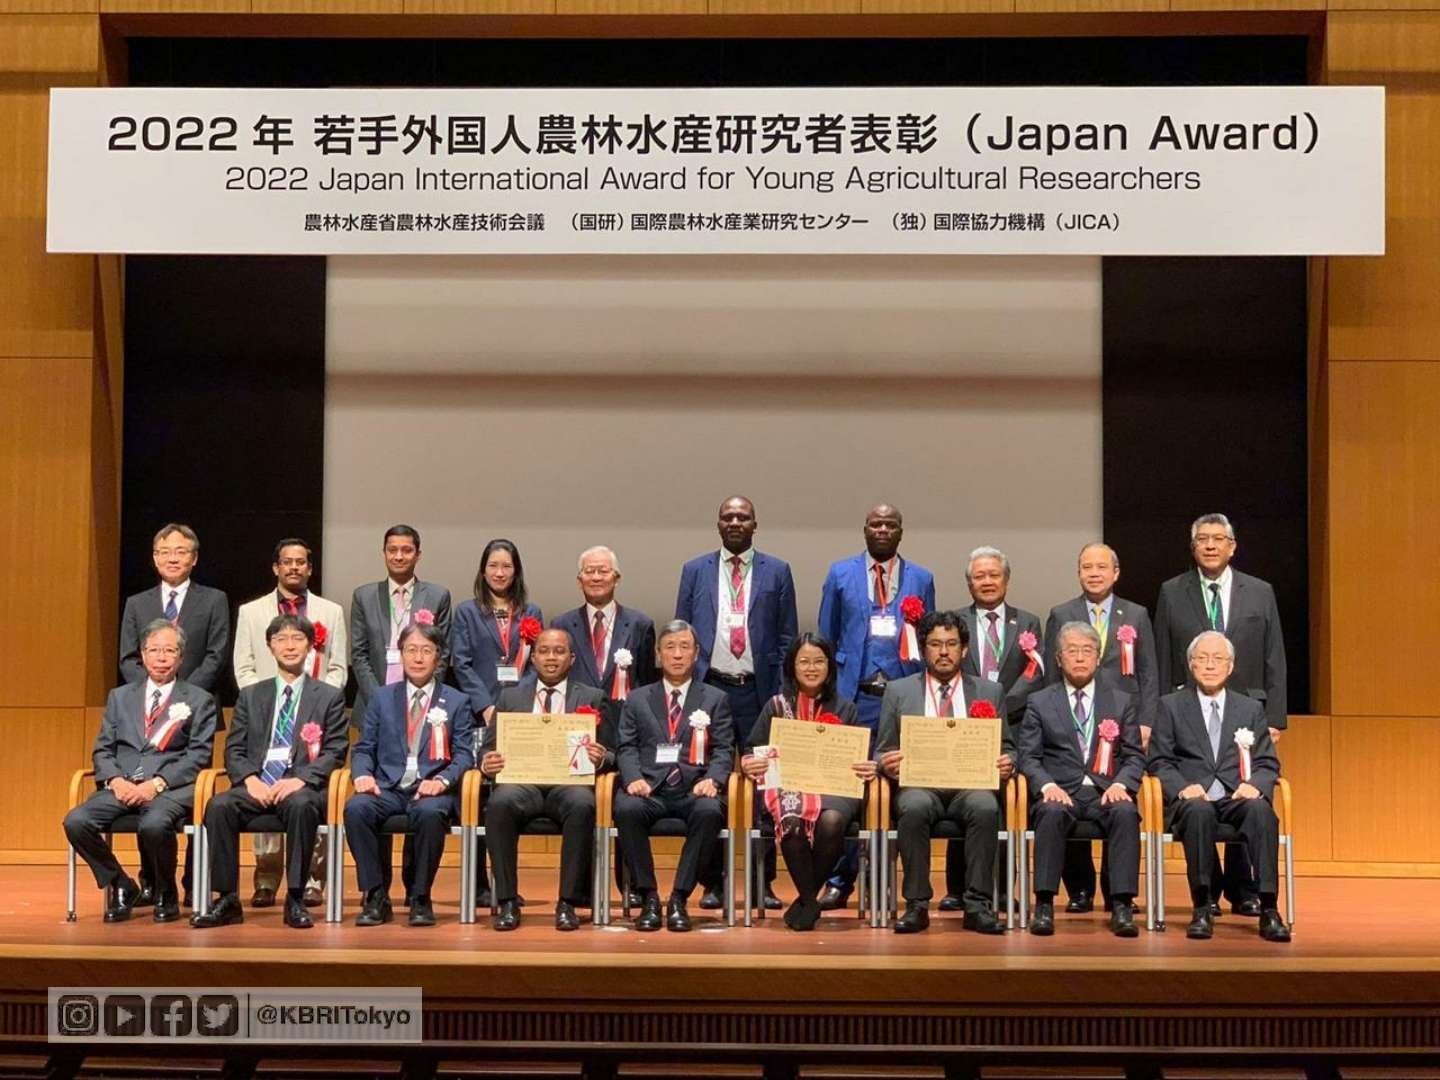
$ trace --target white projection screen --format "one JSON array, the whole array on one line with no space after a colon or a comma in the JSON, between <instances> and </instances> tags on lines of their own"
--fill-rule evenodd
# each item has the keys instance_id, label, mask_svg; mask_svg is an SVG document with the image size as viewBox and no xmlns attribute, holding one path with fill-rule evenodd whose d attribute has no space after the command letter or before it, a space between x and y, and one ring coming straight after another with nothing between
<instances>
[{"instance_id":1,"label":"white projection screen","mask_svg":"<svg viewBox=\"0 0 1440 1080\"><path fill-rule=\"evenodd\" d=\"M387 525L404 521L423 534L422 577L450 587L457 603L470 596L480 551L488 539L504 535L520 545L532 598L549 619L580 602L575 570L577 553L594 543L612 546L621 557L621 600L661 620L672 614L681 562L717 545L716 509L726 495L745 494L758 508L757 547L788 560L794 569L802 628L813 628L826 567L863 549L862 521L871 504L888 500L905 513L904 554L935 571L940 606L968 604L964 575L967 553L982 543L1004 548L1014 563L1011 602L1039 612L1077 593L1075 554L1101 527L1101 278L1098 258L632 256L500 258L330 258L328 268L323 591L343 603L357 584L382 578L381 537Z\"/></svg>"}]
</instances>

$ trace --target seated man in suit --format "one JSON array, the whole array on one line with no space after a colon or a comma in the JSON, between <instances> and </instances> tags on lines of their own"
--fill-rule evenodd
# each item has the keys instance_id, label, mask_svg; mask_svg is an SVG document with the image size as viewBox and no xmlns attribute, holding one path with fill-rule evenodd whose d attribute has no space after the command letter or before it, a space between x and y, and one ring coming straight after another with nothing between
<instances>
[{"instance_id":1,"label":"seated man in suit","mask_svg":"<svg viewBox=\"0 0 1440 1080\"><path fill-rule=\"evenodd\" d=\"M1140 820L1135 797L1140 788L1145 766L1134 699L1097 679L1100 650L1099 635L1089 623L1071 622L1059 629L1055 662L1062 671L1062 681L1030 695L1018 737L1019 767L1030 783L1035 844L1035 913L1030 932L1044 937L1054 933L1053 897L1059 888L1068 837L1078 821L1095 822L1103 829L1108 856L1105 863L1113 905L1109 928L1118 937L1138 937L1133 914L1133 898L1139 886Z\"/></svg>"},{"instance_id":2,"label":"seated man in suit","mask_svg":"<svg viewBox=\"0 0 1440 1080\"><path fill-rule=\"evenodd\" d=\"M504 782L502 776L485 805L486 845L492 865L492 887L498 908L492 924L497 931L515 930L521 921L517 877L519 831L532 819L545 816L560 824L562 833L561 867L555 929L568 932L580 926L575 908L589 903L591 887L589 873L593 858L596 804L594 784L541 786ZM613 767L614 725L610 704L602 691L569 678L575 659L569 634L553 627L541 633L531 649L531 664L537 677L501 690L496 713L572 714L584 708L596 712L597 736L584 750L595 771ZM495 725L490 723L483 731L481 769L487 778L495 778L504 768L504 757L494 750L496 739Z\"/></svg>"},{"instance_id":3,"label":"seated man in suit","mask_svg":"<svg viewBox=\"0 0 1440 1080\"><path fill-rule=\"evenodd\" d=\"M1163 786L1169 829L1183 846L1194 910L1187 937L1205 939L1213 935L1212 903L1218 899L1220 883L1214 876L1216 826L1221 823L1235 827L1257 874L1260 905L1259 935L1266 941L1289 942L1290 931L1278 914L1278 821L1270 801L1280 771L1262 704L1225 686L1234 668L1235 645L1221 632L1212 630L1197 634L1186 651L1194 687L1176 691L1162 698L1150 752L1150 769Z\"/></svg>"},{"instance_id":4,"label":"seated man in suit","mask_svg":"<svg viewBox=\"0 0 1440 1080\"><path fill-rule=\"evenodd\" d=\"M725 787L732 768L734 737L729 701L725 691L694 680L698 648L697 636L689 624L677 618L661 628L658 643L662 679L631 695L622 710L619 732L619 791L615 794L614 816L622 852L644 902L635 929L654 932L662 925L649 828L661 818L674 817L687 821L687 832L666 910L666 926L673 931L689 931L692 925L686 907L700 871L709 860L725 820Z\"/></svg>"},{"instance_id":5,"label":"seated man in suit","mask_svg":"<svg viewBox=\"0 0 1440 1080\"><path fill-rule=\"evenodd\" d=\"M366 898L356 926L372 926L390 922L393 914L381 861L380 827L393 815L409 816L414 891L407 921L412 926L433 926L436 922L430 895L450 825L457 816L461 776L474 765L472 707L464 693L439 683L435 676L446 640L434 624L410 623L399 638L405 680L379 689L371 698L352 757L354 794L343 809L346 837L356 865L358 883Z\"/></svg>"},{"instance_id":6,"label":"seated man in suit","mask_svg":"<svg viewBox=\"0 0 1440 1080\"><path fill-rule=\"evenodd\" d=\"M127 684L110 692L93 752L97 792L66 816L63 824L69 842L92 869L99 888L115 887L105 912L105 922L129 920L141 887L125 873L103 836L116 819L138 813L138 841L142 871L155 889L154 921L167 922L179 919L179 902L174 881L177 855L176 831L193 812L194 783L201 770L210 765L217 720L216 704L210 694L177 678L185 650L185 632L164 617L147 624L140 633L139 648L147 679L142 683Z\"/></svg>"},{"instance_id":7,"label":"seated man in suit","mask_svg":"<svg viewBox=\"0 0 1440 1080\"><path fill-rule=\"evenodd\" d=\"M305 675L305 661L314 644L314 626L303 616L279 615L267 627L267 645L280 671L276 678L249 686L239 694L225 746L226 770L232 786L209 802L205 814L213 887L220 899L206 914L191 917L192 927L207 928L244 921L238 892L240 831L247 823L264 814L277 815L285 825L288 844L287 893L283 915L285 925L302 930L314 924L302 900L310 859L325 809L329 776L343 764L348 748L348 725L341 691Z\"/></svg>"},{"instance_id":8,"label":"seated man in suit","mask_svg":"<svg viewBox=\"0 0 1440 1080\"><path fill-rule=\"evenodd\" d=\"M895 801L897 842L903 869L902 893L907 908L895 925L895 933L918 933L929 926L928 906L933 894L930 878L930 829L944 817L965 826L966 876L963 927L984 934L1002 934L1005 928L992 909L992 878L1001 821L1001 807L998 791L901 788ZM953 611L928 612L916 628L927 670L889 682L882 700L875 757L883 774L896 781L903 758L900 746L900 721L902 716L965 717L975 702L988 702L1002 722L1003 752L996 762L1002 781L1013 774L1013 746L1004 710L1004 691L999 684L962 674L961 666L970 638L963 614Z\"/></svg>"}]
</instances>

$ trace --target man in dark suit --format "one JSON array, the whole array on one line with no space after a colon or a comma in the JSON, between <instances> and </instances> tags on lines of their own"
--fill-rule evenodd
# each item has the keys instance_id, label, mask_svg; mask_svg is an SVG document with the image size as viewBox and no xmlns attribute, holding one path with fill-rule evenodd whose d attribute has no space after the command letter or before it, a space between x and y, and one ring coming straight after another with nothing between
<instances>
[{"instance_id":1,"label":"man in dark suit","mask_svg":"<svg viewBox=\"0 0 1440 1080\"><path fill-rule=\"evenodd\" d=\"M141 628L138 649L147 678L110 691L93 752L97 792L63 819L67 839L92 870L99 888L114 886L105 914L105 922L129 920L141 887L124 872L104 836L116 818L138 814L138 841L142 872L155 889L154 921L167 922L179 919L179 902L174 879L177 854L176 830L193 811L194 783L201 770L210 765L217 722L216 702L208 692L176 678L184 657L185 632L163 617Z\"/></svg>"},{"instance_id":2,"label":"man in dark suit","mask_svg":"<svg viewBox=\"0 0 1440 1080\"><path fill-rule=\"evenodd\" d=\"M653 682L658 676L655 661L655 632L653 620L640 611L620 605L616 599L616 590L621 578L616 555L609 547L597 546L588 549L579 556L577 577L584 599L582 606L556 617L551 626L565 631L571 638L575 664L567 677L585 685L601 689L612 700L623 701L629 692Z\"/></svg>"},{"instance_id":3,"label":"man in dark suit","mask_svg":"<svg viewBox=\"0 0 1440 1080\"><path fill-rule=\"evenodd\" d=\"M973 603L963 609L971 644L960 669L966 674L1000 683L1005 691L1005 712L1012 731L1018 731L1030 692L1044 686L1047 663L1054 663L1042 656L1043 632L1039 617L1006 602L1012 569L1005 553L994 547L984 545L971 552L967 565L966 581ZM942 911L961 910L965 868L963 843L950 841L946 853L946 895L938 905Z\"/></svg>"},{"instance_id":4,"label":"man in dark suit","mask_svg":"<svg viewBox=\"0 0 1440 1080\"><path fill-rule=\"evenodd\" d=\"M661 818L674 817L687 821L687 831L666 910L665 925L672 931L689 931L692 925L686 907L701 867L708 861L725 821L725 789L732 767L735 739L728 697L721 689L695 681L698 647L696 631L678 618L661 628L658 643L662 679L629 696L620 717L618 763L620 789L615 794L614 813L621 848L643 902L635 929L657 931L663 922L648 829Z\"/></svg>"},{"instance_id":5,"label":"man in dark suit","mask_svg":"<svg viewBox=\"0 0 1440 1080\"><path fill-rule=\"evenodd\" d=\"M213 695L229 662L230 626L228 600L224 592L192 582L191 575L198 561L199 543L196 533L187 525L170 522L157 531L152 544L152 558L161 583L127 598L120 627L120 674L125 683L143 682L147 676L140 654L140 636L142 628L163 617L182 629L188 645L177 677Z\"/></svg>"},{"instance_id":6,"label":"man in dark suit","mask_svg":"<svg viewBox=\"0 0 1440 1080\"><path fill-rule=\"evenodd\" d=\"M343 694L332 686L305 676L305 665L316 636L313 625L303 616L279 615L268 626L265 640L280 672L275 678L251 685L239 694L225 745L226 771L232 787L209 802L204 821L209 848L213 888L220 897L206 914L192 916L191 926L205 929L244 921L239 895L239 837L243 827L261 815L272 814L284 823L288 840L287 897L283 911L284 925L303 930L314 924L303 902L311 852L323 817L330 775L343 764L349 746Z\"/></svg>"},{"instance_id":7,"label":"man in dark suit","mask_svg":"<svg viewBox=\"0 0 1440 1080\"><path fill-rule=\"evenodd\" d=\"M492 924L499 932L517 929L521 920L517 878L519 832L536 817L546 817L560 824L562 838L559 895L555 913L555 929L568 932L580 927L575 908L590 903L596 805L594 784L537 786L503 781L504 757L496 751L496 726L487 724L482 735L481 773L496 782L485 805L485 841L491 860L494 897L498 907ZM566 631L554 627L541 633L531 649L531 665L536 675L517 686L501 689L496 713L573 714L582 709L594 711L597 725L596 736L584 749L589 768L596 773L614 769L615 728L613 706L603 691L569 678L576 658Z\"/></svg>"},{"instance_id":8,"label":"man in dark suit","mask_svg":"<svg viewBox=\"0 0 1440 1080\"><path fill-rule=\"evenodd\" d=\"M1085 545L1077 559L1082 595L1051 609L1046 624L1044 657L1054 657L1060 627L1071 621L1088 622L1099 634L1102 645L1100 678L1135 699L1142 742L1147 747L1159 698L1157 655L1152 624L1146 607L1117 596L1113 590L1121 575L1118 554L1108 545L1098 542ZM1070 899L1065 911L1079 914L1093 910L1096 877L1091 855L1079 845L1068 846L1063 880ZM1045 681L1052 686L1062 680L1058 668L1052 664Z\"/></svg>"},{"instance_id":9,"label":"man in dark suit","mask_svg":"<svg viewBox=\"0 0 1440 1080\"><path fill-rule=\"evenodd\" d=\"M916 933L929 927L928 905L933 893L930 882L930 836L932 827L942 819L954 820L965 827L966 876L963 897L965 928L989 935L1005 932L991 905L992 878L1002 817L998 791L969 789L946 790L900 788L895 800L897 843L903 868L902 894L907 908L894 926L897 933ZM987 701L1001 720L1003 751L997 762L1002 781L1013 774L1014 748L1004 711L1004 692L999 684L962 674L961 665L969 643L968 630L962 614L951 610L928 613L916 628L927 670L888 683L882 703L875 757L883 774L897 781L903 756L900 750L900 723L902 716L967 717L974 702Z\"/></svg>"},{"instance_id":10,"label":"man in dark suit","mask_svg":"<svg viewBox=\"0 0 1440 1080\"><path fill-rule=\"evenodd\" d=\"M412 622L400 634L400 647L405 680L379 689L369 702L359 741L355 744L351 766L355 792L344 808L344 828L365 899L356 926L372 926L390 922L393 914L381 861L380 828L391 815L408 815L413 854L413 893L408 918L410 926L433 926L436 922L430 895L450 825L457 816L460 780L473 765L473 708L464 693L440 683L436 675L446 640L435 625Z\"/></svg>"},{"instance_id":11,"label":"man in dark suit","mask_svg":"<svg viewBox=\"0 0 1440 1080\"><path fill-rule=\"evenodd\" d=\"M1140 819L1136 801L1145 767L1135 703L1131 696L1097 680L1100 649L1099 633L1086 621L1062 625L1057 637L1058 654L1051 659L1062 671L1062 681L1030 695L1018 735L1019 767L1029 782L1035 838L1035 913L1030 932L1043 937L1054 933L1053 898L1060 884L1068 838L1078 822L1093 822L1101 826L1108 855L1105 865L1113 907L1109 926L1116 937L1138 937L1132 904L1139 885Z\"/></svg>"},{"instance_id":12,"label":"man in dark suit","mask_svg":"<svg viewBox=\"0 0 1440 1080\"><path fill-rule=\"evenodd\" d=\"M728 697L736 744L743 746L764 702L781 691L783 659L799 628L794 583L789 564L755 550L752 539L759 526L752 501L743 496L726 498L719 508L717 528L723 544L718 551L697 557L684 564L677 596L675 618L693 626L698 643L696 673L703 681L724 691ZM715 910L723 905L718 892L722 875L717 849L709 864L702 866L701 877L706 889L699 906ZM767 893L774 876L773 858L767 869ZM770 906L781 907L772 891Z\"/></svg>"},{"instance_id":13,"label":"man in dark suit","mask_svg":"<svg viewBox=\"0 0 1440 1080\"><path fill-rule=\"evenodd\" d=\"M1187 656L1194 687L1176 691L1163 697L1150 751L1150 770L1160 781L1165 796L1167 825L1184 849L1194 913L1186 936L1203 939L1213 936L1212 906L1218 891L1213 869L1217 824L1236 827L1258 875L1259 933L1264 941L1289 942L1290 931L1278 914L1278 821L1271 802L1279 770L1263 706L1226 685L1234 669L1235 646L1221 631L1204 631L1189 644Z\"/></svg>"},{"instance_id":14,"label":"man in dark suit","mask_svg":"<svg viewBox=\"0 0 1440 1080\"><path fill-rule=\"evenodd\" d=\"M436 671L436 678L443 681L446 672L451 615L451 596L448 589L418 579L415 572L421 557L420 534L410 526L402 524L391 526L384 534L382 552L387 572L385 579L356 587L350 612L350 667L356 679L357 689L352 715L357 725L364 716L371 696L381 687L404 679L398 643L399 633L412 621L431 623L439 628L447 643Z\"/></svg>"}]
</instances>

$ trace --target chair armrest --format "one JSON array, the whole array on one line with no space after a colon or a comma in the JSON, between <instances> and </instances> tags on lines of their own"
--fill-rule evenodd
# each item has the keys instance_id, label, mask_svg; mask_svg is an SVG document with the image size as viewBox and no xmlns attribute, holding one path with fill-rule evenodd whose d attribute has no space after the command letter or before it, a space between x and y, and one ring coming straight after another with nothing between
<instances>
[{"instance_id":1,"label":"chair armrest","mask_svg":"<svg viewBox=\"0 0 1440 1080\"><path fill-rule=\"evenodd\" d=\"M744 778L742 773L732 771L727 779L725 791L729 820L726 825L733 830L738 822L744 819L744 808L741 807Z\"/></svg>"},{"instance_id":2,"label":"chair armrest","mask_svg":"<svg viewBox=\"0 0 1440 1080\"><path fill-rule=\"evenodd\" d=\"M460 787L460 824L465 827L478 827L481 823L483 773L477 768L471 768L462 775Z\"/></svg>"},{"instance_id":3,"label":"chair armrest","mask_svg":"<svg viewBox=\"0 0 1440 1080\"><path fill-rule=\"evenodd\" d=\"M331 774L327 791L328 803L328 824L337 825L342 824L345 803L353 792L352 770L348 767L341 767Z\"/></svg>"},{"instance_id":4,"label":"chair armrest","mask_svg":"<svg viewBox=\"0 0 1440 1080\"><path fill-rule=\"evenodd\" d=\"M1164 833L1163 805L1163 793L1158 778L1147 773L1142 780L1142 810L1143 816L1142 827L1153 833Z\"/></svg>"},{"instance_id":5,"label":"chair armrest","mask_svg":"<svg viewBox=\"0 0 1440 1080\"><path fill-rule=\"evenodd\" d=\"M614 797L618 782L618 772L607 772L596 776L596 818L597 826L607 829L613 825L613 813Z\"/></svg>"},{"instance_id":6,"label":"chair armrest","mask_svg":"<svg viewBox=\"0 0 1440 1080\"><path fill-rule=\"evenodd\" d=\"M731 828L737 837L748 833L755 825L754 807L756 794L756 784L749 776L742 773L732 774L732 781L739 779L735 802L731 804L730 816L732 820Z\"/></svg>"},{"instance_id":7,"label":"chair armrest","mask_svg":"<svg viewBox=\"0 0 1440 1080\"><path fill-rule=\"evenodd\" d=\"M89 796L86 782L87 776L90 781L88 787L93 789L95 772L93 767L76 770L72 775L69 788L69 808L73 809L85 801Z\"/></svg>"},{"instance_id":8,"label":"chair armrest","mask_svg":"<svg viewBox=\"0 0 1440 1080\"><path fill-rule=\"evenodd\" d=\"M225 774L223 769L207 768L200 771L196 779L194 787L193 810L193 824L198 827L203 824L205 813L211 800L216 793L217 780Z\"/></svg>"},{"instance_id":9,"label":"chair armrest","mask_svg":"<svg viewBox=\"0 0 1440 1080\"><path fill-rule=\"evenodd\" d=\"M1028 779L1023 773L1016 772L1012 778L1014 792L1015 818L1017 827L1015 831L1023 833L1028 831L1029 806L1030 801Z\"/></svg>"},{"instance_id":10,"label":"chair armrest","mask_svg":"<svg viewBox=\"0 0 1440 1080\"><path fill-rule=\"evenodd\" d=\"M882 797L880 793L883 785L881 778L878 774L864 783L863 796L863 812L864 828L868 831L878 831L880 827Z\"/></svg>"},{"instance_id":11,"label":"chair armrest","mask_svg":"<svg viewBox=\"0 0 1440 1080\"><path fill-rule=\"evenodd\" d=\"M878 827L886 831L893 827L893 807L895 786L896 782L882 773L877 775L878 792L879 796L878 801L877 819Z\"/></svg>"},{"instance_id":12,"label":"chair armrest","mask_svg":"<svg viewBox=\"0 0 1440 1080\"><path fill-rule=\"evenodd\" d=\"M1277 779L1276 786L1276 793L1278 797L1274 801L1279 821L1279 831L1281 835L1291 835L1293 818L1292 797L1292 788L1289 781L1282 777Z\"/></svg>"}]
</instances>

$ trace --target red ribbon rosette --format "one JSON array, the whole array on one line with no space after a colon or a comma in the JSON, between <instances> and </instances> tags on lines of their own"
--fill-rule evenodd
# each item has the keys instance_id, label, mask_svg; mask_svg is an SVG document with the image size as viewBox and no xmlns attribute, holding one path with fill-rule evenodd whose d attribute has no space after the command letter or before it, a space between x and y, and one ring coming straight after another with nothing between
<instances>
[{"instance_id":1,"label":"red ribbon rosette","mask_svg":"<svg viewBox=\"0 0 1440 1080\"><path fill-rule=\"evenodd\" d=\"M299 733L302 741L305 745L309 761L313 762L319 756L323 734L322 728L316 723L312 721L305 724L301 729Z\"/></svg>"},{"instance_id":2,"label":"red ribbon rosette","mask_svg":"<svg viewBox=\"0 0 1440 1080\"><path fill-rule=\"evenodd\" d=\"M1104 718L1098 726L1099 742L1096 749L1095 773L1107 776L1112 775L1114 767L1114 746L1120 735L1120 727L1114 718Z\"/></svg>"},{"instance_id":3,"label":"red ribbon rosette","mask_svg":"<svg viewBox=\"0 0 1440 1080\"><path fill-rule=\"evenodd\" d=\"M520 641L516 662L517 673L523 673L527 665L531 647L541 634L543 627L539 619L532 616L526 616L520 621L518 630Z\"/></svg>"},{"instance_id":4,"label":"red ribbon rosette","mask_svg":"<svg viewBox=\"0 0 1440 1080\"><path fill-rule=\"evenodd\" d=\"M899 660L904 661L920 661L921 654L915 627L925 614L924 603L920 598L912 595L904 598L900 604L900 611L904 624L899 647Z\"/></svg>"},{"instance_id":5,"label":"red ribbon rosette","mask_svg":"<svg viewBox=\"0 0 1440 1080\"><path fill-rule=\"evenodd\" d=\"M328 628L322 623L317 621L313 624L314 636L314 641L311 653L311 677L318 679L321 675L322 663L322 655L328 642L329 636Z\"/></svg>"},{"instance_id":6,"label":"red ribbon rosette","mask_svg":"<svg viewBox=\"0 0 1440 1080\"><path fill-rule=\"evenodd\" d=\"M601 715L598 709L592 706L584 705L576 708L575 713L579 715L593 716L594 722L598 727L601 721Z\"/></svg>"},{"instance_id":7,"label":"red ribbon rosette","mask_svg":"<svg viewBox=\"0 0 1440 1080\"><path fill-rule=\"evenodd\" d=\"M1135 675L1135 643L1137 639L1137 632L1134 626L1126 624L1118 627L1115 633L1116 640L1121 643L1121 671L1124 676L1131 677Z\"/></svg>"},{"instance_id":8,"label":"red ribbon rosette","mask_svg":"<svg viewBox=\"0 0 1440 1080\"><path fill-rule=\"evenodd\" d=\"M994 705L990 702L986 700L976 700L970 703L967 715L971 718L996 718L998 713Z\"/></svg>"},{"instance_id":9,"label":"red ribbon rosette","mask_svg":"<svg viewBox=\"0 0 1440 1080\"><path fill-rule=\"evenodd\" d=\"M832 712L822 712L815 718L815 722L822 724L828 724L839 725L843 724L842 719L836 714Z\"/></svg>"}]
</instances>

